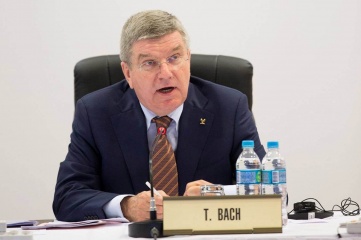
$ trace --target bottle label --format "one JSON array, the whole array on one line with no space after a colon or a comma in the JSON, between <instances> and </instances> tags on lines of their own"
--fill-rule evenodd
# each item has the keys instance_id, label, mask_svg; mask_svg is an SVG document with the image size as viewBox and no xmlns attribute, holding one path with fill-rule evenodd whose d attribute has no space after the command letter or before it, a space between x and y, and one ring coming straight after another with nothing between
<instances>
[{"instance_id":1,"label":"bottle label","mask_svg":"<svg viewBox=\"0 0 361 240\"><path fill-rule=\"evenodd\" d=\"M286 169L280 169L279 172L279 183L284 184L286 184L287 181L286 176Z\"/></svg>"},{"instance_id":2,"label":"bottle label","mask_svg":"<svg viewBox=\"0 0 361 240\"><path fill-rule=\"evenodd\" d=\"M285 184L286 182L286 169L279 169L275 170L263 170L262 173L262 183L267 184Z\"/></svg>"},{"instance_id":3,"label":"bottle label","mask_svg":"<svg viewBox=\"0 0 361 240\"><path fill-rule=\"evenodd\" d=\"M237 184L257 184L261 183L261 173L260 169L248 169L246 170L237 170Z\"/></svg>"}]
</instances>

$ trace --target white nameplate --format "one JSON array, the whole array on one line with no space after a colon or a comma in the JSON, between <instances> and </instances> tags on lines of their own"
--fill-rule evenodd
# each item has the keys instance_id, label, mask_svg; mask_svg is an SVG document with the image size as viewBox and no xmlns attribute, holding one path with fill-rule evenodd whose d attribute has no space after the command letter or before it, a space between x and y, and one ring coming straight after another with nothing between
<instances>
[{"instance_id":1,"label":"white nameplate","mask_svg":"<svg viewBox=\"0 0 361 240\"><path fill-rule=\"evenodd\" d=\"M164 213L163 218L163 235L180 235L203 234L218 234L257 233L282 233L281 199L281 195L260 195L256 196L208 196L186 197L164 197L163 200Z\"/></svg>"}]
</instances>

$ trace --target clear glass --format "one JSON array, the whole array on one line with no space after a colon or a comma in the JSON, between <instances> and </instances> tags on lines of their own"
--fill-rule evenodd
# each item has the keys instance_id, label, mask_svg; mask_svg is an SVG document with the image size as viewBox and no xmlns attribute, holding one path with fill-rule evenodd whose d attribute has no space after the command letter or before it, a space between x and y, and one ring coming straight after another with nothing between
<instances>
[{"instance_id":1,"label":"clear glass","mask_svg":"<svg viewBox=\"0 0 361 240\"><path fill-rule=\"evenodd\" d=\"M225 195L224 193L224 189L222 185L205 185L201 186L201 196L221 196Z\"/></svg>"}]
</instances>

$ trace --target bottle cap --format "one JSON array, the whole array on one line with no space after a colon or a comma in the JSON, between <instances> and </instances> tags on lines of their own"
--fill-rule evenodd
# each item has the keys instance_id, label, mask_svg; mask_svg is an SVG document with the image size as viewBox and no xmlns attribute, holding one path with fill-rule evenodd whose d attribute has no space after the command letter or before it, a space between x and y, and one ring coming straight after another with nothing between
<instances>
[{"instance_id":1,"label":"bottle cap","mask_svg":"<svg viewBox=\"0 0 361 240\"><path fill-rule=\"evenodd\" d=\"M279 144L278 141L271 141L267 142L267 148L279 148Z\"/></svg>"},{"instance_id":2,"label":"bottle cap","mask_svg":"<svg viewBox=\"0 0 361 240\"><path fill-rule=\"evenodd\" d=\"M254 148L254 141L252 140L243 140L242 143L242 147L245 148L245 147L248 148L246 147L250 148Z\"/></svg>"}]
</instances>

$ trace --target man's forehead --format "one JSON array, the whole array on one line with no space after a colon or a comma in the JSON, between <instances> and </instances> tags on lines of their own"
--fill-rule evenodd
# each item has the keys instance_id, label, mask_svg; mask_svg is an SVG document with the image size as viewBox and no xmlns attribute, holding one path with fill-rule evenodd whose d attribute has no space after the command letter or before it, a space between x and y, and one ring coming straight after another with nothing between
<instances>
[{"instance_id":1,"label":"man's forehead","mask_svg":"<svg viewBox=\"0 0 361 240\"><path fill-rule=\"evenodd\" d=\"M181 50L183 50L184 47L180 45L177 46L168 50L164 49L165 50L159 52L166 53L171 53ZM142 52L138 53L138 58L150 57L154 55L152 53L148 53L146 49L144 49L144 52Z\"/></svg>"},{"instance_id":2,"label":"man's forehead","mask_svg":"<svg viewBox=\"0 0 361 240\"><path fill-rule=\"evenodd\" d=\"M157 38L153 38L141 39L133 43L132 48L132 52L135 53L135 57L138 57L139 54L145 55L159 52L163 53L170 52L178 50L182 50L182 48L186 48L186 44L183 38L180 33L176 31L176 32L171 33Z\"/></svg>"}]
</instances>

